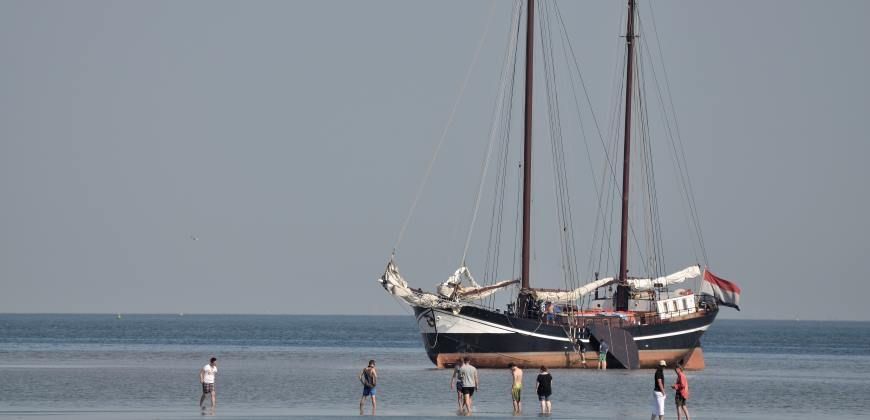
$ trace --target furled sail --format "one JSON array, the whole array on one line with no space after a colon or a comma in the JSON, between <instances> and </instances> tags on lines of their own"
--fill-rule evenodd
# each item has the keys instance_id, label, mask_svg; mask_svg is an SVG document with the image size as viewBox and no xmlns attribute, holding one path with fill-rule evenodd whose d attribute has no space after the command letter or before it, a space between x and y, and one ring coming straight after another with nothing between
<instances>
[{"instance_id":1,"label":"furled sail","mask_svg":"<svg viewBox=\"0 0 870 420\"><path fill-rule=\"evenodd\" d=\"M444 282L437 287L438 294L443 298L458 301L469 301L482 299L493 294L510 285L519 283L519 280L508 280L499 282L489 286L480 286L474 279L466 266L463 266L458 269ZM462 286L463 281L467 282L470 286Z\"/></svg>"},{"instance_id":2,"label":"furled sail","mask_svg":"<svg viewBox=\"0 0 870 420\"><path fill-rule=\"evenodd\" d=\"M531 295L537 300L541 300L555 302L570 302L576 300L600 287L613 283L615 279L611 277L600 279L586 284L572 291L552 291L531 289Z\"/></svg>"},{"instance_id":3,"label":"furled sail","mask_svg":"<svg viewBox=\"0 0 870 420\"><path fill-rule=\"evenodd\" d=\"M391 294L403 300L412 305L430 308L443 308L456 309L461 307L463 303L446 300L434 294L424 292L419 289L412 289L408 287L408 283L403 279L397 267L392 260L388 264L383 275L377 281Z\"/></svg>"},{"instance_id":4,"label":"furled sail","mask_svg":"<svg viewBox=\"0 0 870 420\"><path fill-rule=\"evenodd\" d=\"M669 275L652 279L648 278L628 279L627 282L634 291L639 291L650 290L684 282L685 280L697 277L701 275L701 270L699 266L695 265Z\"/></svg>"}]
</instances>

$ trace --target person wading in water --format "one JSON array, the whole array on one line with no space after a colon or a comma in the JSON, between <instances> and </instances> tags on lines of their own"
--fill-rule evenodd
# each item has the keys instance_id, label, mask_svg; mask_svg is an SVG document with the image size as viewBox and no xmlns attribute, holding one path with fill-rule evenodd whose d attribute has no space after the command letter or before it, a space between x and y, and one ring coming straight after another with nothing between
<instances>
[{"instance_id":1,"label":"person wading in water","mask_svg":"<svg viewBox=\"0 0 870 420\"><path fill-rule=\"evenodd\" d=\"M513 363L509 363L512 380L512 385L511 392L513 404L513 413L516 415L521 413L521 395L522 389L523 371Z\"/></svg>"},{"instance_id":2,"label":"person wading in water","mask_svg":"<svg viewBox=\"0 0 870 420\"><path fill-rule=\"evenodd\" d=\"M667 366L665 361L661 360L657 369L654 375L654 392L652 400L652 409L651 420L664 420L664 408L666 396L664 385L664 378L663 369Z\"/></svg>"},{"instance_id":3,"label":"person wading in water","mask_svg":"<svg viewBox=\"0 0 870 420\"><path fill-rule=\"evenodd\" d=\"M686 420L690 420L687 404L687 400L689 399L689 389L686 376L683 371L682 360L674 368L677 378L676 383L672 387L675 391L675 399L677 420L681 420L681 411Z\"/></svg>"},{"instance_id":4,"label":"person wading in water","mask_svg":"<svg viewBox=\"0 0 870 420\"><path fill-rule=\"evenodd\" d=\"M461 357L455 364L453 373L450 380L451 385L451 389L453 389L455 380L455 387L457 395L457 399L458 409L460 413L464 412L465 402L464 394L462 392L463 384L462 379L462 375L460 370L463 365Z\"/></svg>"},{"instance_id":5,"label":"person wading in water","mask_svg":"<svg viewBox=\"0 0 870 420\"><path fill-rule=\"evenodd\" d=\"M209 362L200 370L200 382L202 386L202 395L199 404L204 411L205 407L204 402L209 395L211 399L211 410L214 411L216 404L215 377L218 370L217 367L216 358L212 357Z\"/></svg>"},{"instance_id":6,"label":"person wading in water","mask_svg":"<svg viewBox=\"0 0 870 420\"><path fill-rule=\"evenodd\" d=\"M471 363L470 357L463 357L463 365L460 370L463 388L462 388L465 399L465 414L471 414L473 409L473 395L475 391L479 386L479 378L477 370Z\"/></svg>"},{"instance_id":7,"label":"person wading in water","mask_svg":"<svg viewBox=\"0 0 870 420\"><path fill-rule=\"evenodd\" d=\"M364 415L364 408L366 397L371 397L372 407L372 415L375 415L376 409L376 396L377 374L375 367L375 360L370 360L367 367L360 373L359 378L363 386L362 396L360 400L360 415Z\"/></svg>"}]
</instances>

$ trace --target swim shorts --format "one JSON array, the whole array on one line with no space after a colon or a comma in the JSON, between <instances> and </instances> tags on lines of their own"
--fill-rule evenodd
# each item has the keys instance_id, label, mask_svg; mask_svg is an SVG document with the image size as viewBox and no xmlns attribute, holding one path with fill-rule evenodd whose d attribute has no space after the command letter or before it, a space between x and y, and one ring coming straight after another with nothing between
<instances>
[{"instance_id":1,"label":"swim shorts","mask_svg":"<svg viewBox=\"0 0 870 420\"><path fill-rule=\"evenodd\" d=\"M521 401L521 397L522 385L514 385L511 392L513 400L519 402Z\"/></svg>"},{"instance_id":2,"label":"swim shorts","mask_svg":"<svg viewBox=\"0 0 870 420\"><path fill-rule=\"evenodd\" d=\"M476 388L474 387L462 387L462 393L465 395L473 396L474 392Z\"/></svg>"},{"instance_id":3,"label":"swim shorts","mask_svg":"<svg viewBox=\"0 0 870 420\"><path fill-rule=\"evenodd\" d=\"M205 395L206 394L214 392L215 387L214 385L216 384L212 383L202 383L202 391Z\"/></svg>"},{"instance_id":4,"label":"swim shorts","mask_svg":"<svg viewBox=\"0 0 870 420\"><path fill-rule=\"evenodd\" d=\"M376 387L370 387L364 386L362 395L365 397L366 396L375 396L376 394Z\"/></svg>"}]
</instances>

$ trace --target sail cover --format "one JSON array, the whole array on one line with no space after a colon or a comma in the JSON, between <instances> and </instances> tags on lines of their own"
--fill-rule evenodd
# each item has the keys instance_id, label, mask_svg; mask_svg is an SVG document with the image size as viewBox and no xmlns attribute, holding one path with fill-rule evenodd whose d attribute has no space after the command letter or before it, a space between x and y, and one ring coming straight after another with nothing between
<instances>
[{"instance_id":1,"label":"sail cover","mask_svg":"<svg viewBox=\"0 0 870 420\"><path fill-rule=\"evenodd\" d=\"M438 295L447 299L459 301L469 301L482 299L497 292L503 288L520 282L517 280L508 280L499 282L489 286L480 286L475 280L466 266L462 266L444 282L440 284L437 288ZM464 280L470 286L461 286Z\"/></svg>"},{"instance_id":2,"label":"sail cover","mask_svg":"<svg viewBox=\"0 0 870 420\"><path fill-rule=\"evenodd\" d=\"M688 267L682 270L666 276L654 278L627 279L627 282L633 290L638 291L650 290L684 282L686 280L700 276L701 272L700 267L696 265Z\"/></svg>"},{"instance_id":3,"label":"sail cover","mask_svg":"<svg viewBox=\"0 0 870 420\"><path fill-rule=\"evenodd\" d=\"M532 289L531 294L536 300L541 300L555 302L570 302L576 300L600 287L605 286L616 281L611 277L600 279L589 283L572 291L554 291L536 290Z\"/></svg>"}]
</instances>

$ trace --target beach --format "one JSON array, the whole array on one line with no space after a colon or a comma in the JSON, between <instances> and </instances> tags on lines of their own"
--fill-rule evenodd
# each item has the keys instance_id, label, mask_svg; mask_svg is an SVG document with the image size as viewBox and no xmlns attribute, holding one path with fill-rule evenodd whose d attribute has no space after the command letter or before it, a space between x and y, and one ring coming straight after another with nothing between
<instances>
[{"instance_id":1,"label":"beach","mask_svg":"<svg viewBox=\"0 0 870 420\"><path fill-rule=\"evenodd\" d=\"M378 361L378 416L431 418L456 416L455 394L449 389L451 370L436 370L425 354L412 316L123 315L97 315L0 315L0 418L200 418L198 371L212 355L218 358L216 417L226 418L357 418L361 387L356 377L370 358ZM689 404L693 418L756 419L864 418L870 410L866 395L870 394L870 322L750 321L722 319L716 322L703 338L707 369L687 372L693 394ZM649 418L649 401L653 386L652 371L553 369L553 418ZM480 369L481 388L475 395L475 417L511 417L510 376L507 369ZM526 368L523 417L537 417L539 408L534 393L535 368ZM669 391L666 406L668 418L674 418L673 393ZM676 379L671 369L665 371L667 387Z\"/></svg>"}]
</instances>

